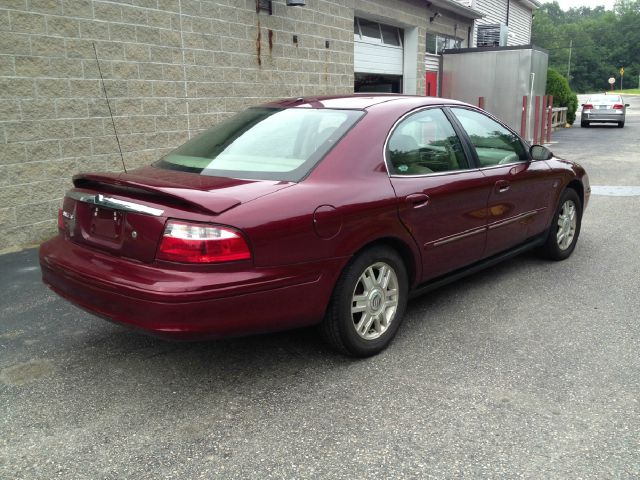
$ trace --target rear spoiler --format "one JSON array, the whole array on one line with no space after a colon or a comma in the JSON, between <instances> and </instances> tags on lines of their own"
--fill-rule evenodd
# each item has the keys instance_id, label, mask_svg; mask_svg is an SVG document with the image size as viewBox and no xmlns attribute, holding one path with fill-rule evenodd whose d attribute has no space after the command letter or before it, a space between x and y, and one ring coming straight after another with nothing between
<instances>
[{"instance_id":1,"label":"rear spoiler","mask_svg":"<svg viewBox=\"0 0 640 480\"><path fill-rule=\"evenodd\" d=\"M118 194L129 197L147 198L151 202L157 202L170 204L207 214L219 214L240 204L240 200L229 197L216 195L206 191L186 188L182 185L172 183L167 181L145 177L136 177L135 175L118 173L110 174L97 174L90 173L74 175L73 184L76 188L108 193ZM104 206L104 197L98 201L96 194L93 202L89 196L82 201L86 200L90 203L103 202ZM112 204L111 208L117 208L113 202L118 199L108 199ZM151 206L147 208L154 210Z\"/></svg>"}]
</instances>

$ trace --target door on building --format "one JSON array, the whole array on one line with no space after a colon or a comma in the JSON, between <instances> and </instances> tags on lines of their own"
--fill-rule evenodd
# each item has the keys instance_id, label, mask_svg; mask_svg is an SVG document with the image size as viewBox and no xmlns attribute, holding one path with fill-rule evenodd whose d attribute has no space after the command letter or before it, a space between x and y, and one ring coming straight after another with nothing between
<instances>
[{"instance_id":1,"label":"door on building","mask_svg":"<svg viewBox=\"0 0 640 480\"><path fill-rule=\"evenodd\" d=\"M403 58L404 54L403 43L404 31L397 27L357 17L354 20L354 67L355 77L354 92L371 92L402 93L403 75Z\"/></svg>"},{"instance_id":2,"label":"door on building","mask_svg":"<svg viewBox=\"0 0 640 480\"><path fill-rule=\"evenodd\" d=\"M427 71L425 77L426 75L426 92L425 92L427 96L438 96L437 83L438 76L438 72L432 71Z\"/></svg>"}]
</instances>

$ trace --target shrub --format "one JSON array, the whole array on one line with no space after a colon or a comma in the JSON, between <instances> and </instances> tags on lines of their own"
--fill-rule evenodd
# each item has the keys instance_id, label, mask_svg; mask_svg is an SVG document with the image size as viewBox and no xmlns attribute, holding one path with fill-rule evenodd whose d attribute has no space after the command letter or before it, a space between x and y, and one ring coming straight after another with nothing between
<instances>
[{"instance_id":1,"label":"shrub","mask_svg":"<svg viewBox=\"0 0 640 480\"><path fill-rule=\"evenodd\" d=\"M577 96L571 89L566 78L558 72L552 68L549 68L547 74L546 95L553 95L553 103L554 107L567 107L567 121L569 124L573 124L576 117L575 113L578 106L578 101Z\"/></svg>"}]
</instances>

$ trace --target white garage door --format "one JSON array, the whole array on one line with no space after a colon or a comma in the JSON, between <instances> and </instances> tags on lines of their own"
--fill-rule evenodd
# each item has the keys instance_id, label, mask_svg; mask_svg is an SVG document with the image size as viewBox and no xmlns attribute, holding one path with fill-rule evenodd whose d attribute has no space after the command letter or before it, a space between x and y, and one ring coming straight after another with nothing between
<instances>
[{"instance_id":1,"label":"white garage door","mask_svg":"<svg viewBox=\"0 0 640 480\"><path fill-rule=\"evenodd\" d=\"M396 27L375 22L356 17L354 25L354 72L359 73L367 73L393 75L403 75L403 57L402 30Z\"/></svg>"}]
</instances>

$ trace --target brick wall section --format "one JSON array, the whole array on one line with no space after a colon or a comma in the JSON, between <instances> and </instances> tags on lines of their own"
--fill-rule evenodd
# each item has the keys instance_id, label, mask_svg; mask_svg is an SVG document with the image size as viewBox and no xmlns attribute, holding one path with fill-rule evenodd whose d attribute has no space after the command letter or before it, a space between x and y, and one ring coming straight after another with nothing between
<instances>
[{"instance_id":1,"label":"brick wall section","mask_svg":"<svg viewBox=\"0 0 640 480\"><path fill-rule=\"evenodd\" d=\"M273 15L256 14L256 0L132 0L119 2L99 0L1 0L0 5L0 250L36 243L54 234L57 210L74 174L82 171L101 170L121 171L122 166L99 77L93 47L95 42L127 168L148 164L195 133L246 107L274 98L304 95L347 93L353 92L353 24L354 10L421 26L418 62L424 53L425 11L419 0L308 0L306 7L286 7L284 0L273 0ZM293 34L298 34L298 45L293 44Z\"/></svg>"}]
</instances>

